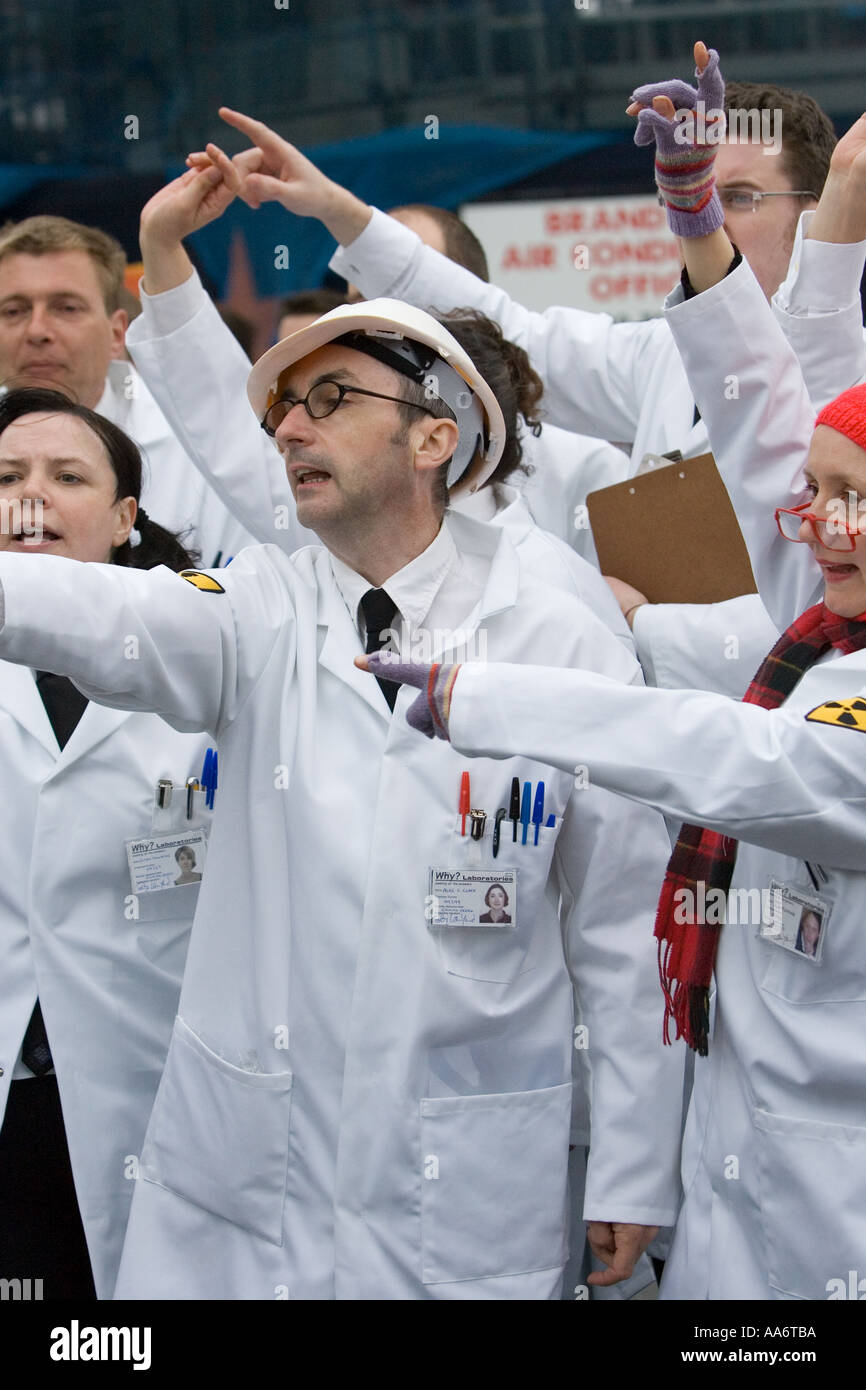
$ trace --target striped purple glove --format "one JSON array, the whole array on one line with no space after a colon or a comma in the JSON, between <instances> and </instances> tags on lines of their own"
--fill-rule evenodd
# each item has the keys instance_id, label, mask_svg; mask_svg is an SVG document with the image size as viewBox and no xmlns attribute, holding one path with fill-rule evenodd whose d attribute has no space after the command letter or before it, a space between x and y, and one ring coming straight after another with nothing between
<instances>
[{"instance_id":1,"label":"striped purple glove","mask_svg":"<svg viewBox=\"0 0 866 1390\"><path fill-rule=\"evenodd\" d=\"M416 687L422 692L407 710L406 718L408 724L429 738L437 737L450 742L448 723L453 688L460 668L460 664L449 664L413 662L402 662L395 653L382 651L356 658L355 664L375 676Z\"/></svg>"},{"instance_id":2,"label":"striped purple glove","mask_svg":"<svg viewBox=\"0 0 866 1390\"><path fill-rule=\"evenodd\" d=\"M718 69L719 54L710 48L708 64L701 73L696 69L697 89L679 80L644 85L634 91L631 101L641 105L634 141L637 145L656 144L655 178L666 207L669 227L677 237L692 237L708 235L724 223L724 213L715 189L714 165L716 150L725 133L724 102L724 81ZM651 107L654 97L668 97L677 109L674 120L668 119Z\"/></svg>"}]
</instances>

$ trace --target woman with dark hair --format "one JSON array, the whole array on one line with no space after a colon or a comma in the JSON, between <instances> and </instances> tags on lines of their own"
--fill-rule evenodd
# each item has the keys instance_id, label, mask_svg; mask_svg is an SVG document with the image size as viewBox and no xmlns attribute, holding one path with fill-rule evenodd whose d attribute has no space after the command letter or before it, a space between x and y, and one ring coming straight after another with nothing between
<instances>
[{"instance_id":1,"label":"woman with dark hair","mask_svg":"<svg viewBox=\"0 0 866 1390\"><path fill-rule=\"evenodd\" d=\"M137 1160L169 1040L197 891L133 893L125 841L150 840L181 814L185 830L202 823L201 815L186 821L186 779L202 768L207 739L175 731L156 716L92 706L66 678L0 661L0 748L5 778L0 813L0 1249L0 1278L39 1278L44 1299L112 1296ZM0 399L0 551L24 551L141 568L163 565L179 571L194 562L177 538L138 510L142 465L138 448L116 425L51 389L13 390ZM157 782L168 777L185 789L173 808L156 806ZM130 632L118 659L140 659L143 636Z\"/></svg>"},{"instance_id":2,"label":"woman with dark hair","mask_svg":"<svg viewBox=\"0 0 866 1390\"><path fill-rule=\"evenodd\" d=\"M483 899L489 911L479 916L479 923L495 925L511 923L511 917L505 910L509 902L508 893L502 884L496 883L489 886Z\"/></svg>"}]
</instances>

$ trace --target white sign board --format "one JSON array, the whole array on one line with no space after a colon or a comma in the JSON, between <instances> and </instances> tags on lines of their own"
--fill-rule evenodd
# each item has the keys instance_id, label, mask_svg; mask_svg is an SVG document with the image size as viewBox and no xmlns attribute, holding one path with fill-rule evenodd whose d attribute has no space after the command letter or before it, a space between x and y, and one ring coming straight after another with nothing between
<instances>
[{"instance_id":1,"label":"white sign board","mask_svg":"<svg viewBox=\"0 0 866 1390\"><path fill-rule=\"evenodd\" d=\"M478 236L489 258L491 280L519 303L540 311L557 304L610 313L615 319L638 319L660 315L662 302L680 276L677 242L667 228L666 215L653 194L596 198L524 202L466 204L460 214Z\"/></svg>"}]
</instances>

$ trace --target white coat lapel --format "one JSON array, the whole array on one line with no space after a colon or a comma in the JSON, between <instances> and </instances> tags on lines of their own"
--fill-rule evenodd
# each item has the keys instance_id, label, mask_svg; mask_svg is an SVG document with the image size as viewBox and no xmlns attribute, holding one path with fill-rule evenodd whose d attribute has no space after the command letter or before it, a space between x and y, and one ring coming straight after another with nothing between
<instances>
[{"instance_id":1,"label":"white coat lapel","mask_svg":"<svg viewBox=\"0 0 866 1390\"><path fill-rule=\"evenodd\" d=\"M10 715L55 758L59 757L59 747L49 719L37 689L34 675L28 667L8 662L0 662L0 707Z\"/></svg>"},{"instance_id":2,"label":"white coat lapel","mask_svg":"<svg viewBox=\"0 0 866 1390\"><path fill-rule=\"evenodd\" d=\"M79 722L59 756L58 769L66 766L84 756L128 719L134 711L109 708L90 701Z\"/></svg>"},{"instance_id":3,"label":"white coat lapel","mask_svg":"<svg viewBox=\"0 0 866 1390\"><path fill-rule=\"evenodd\" d=\"M332 673L354 691L386 721L390 721L391 713L379 687L374 679L354 666L354 656L364 652L356 627L333 577L324 548L316 560L318 587L318 626L325 629L318 659L320 665Z\"/></svg>"}]
</instances>

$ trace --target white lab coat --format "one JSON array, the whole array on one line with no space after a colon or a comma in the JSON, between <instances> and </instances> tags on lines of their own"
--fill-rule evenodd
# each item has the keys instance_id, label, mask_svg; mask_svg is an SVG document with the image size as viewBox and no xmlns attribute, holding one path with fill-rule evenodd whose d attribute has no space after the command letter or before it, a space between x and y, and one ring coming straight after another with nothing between
<instances>
[{"instance_id":1,"label":"white lab coat","mask_svg":"<svg viewBox=\"0 0 866 1390\"><path fill-rule=\"evenodd\" d=\"M173 730L157 717L88 705L64 749L60 750L30 669L0 661L0 754L4 770L4 795L0 804L0 840L3 869L0 878L0 972L3 1006L0 1010L0 1123L25 1030L38 995L55 1066L73 1174L98 1296L112 1297L142 1141L170 1039L198 887L190 886L132 900L124 840L152 834L156 779L170 776L179 784L201 771L207 739Z\"/></svg>"},{"instance_id":2,"label":"white lab coat","mask_svg":"<svg viewBox=\"0 0 866 1390\"><path fill-rule=\"evenodd\" d=\"M779 633L756 593L718 603L698 605L643 604L633 614L633 638L647 683L663 688L708 689L740 700L763 659L776 643Z\"/></svg>"},{"instance_id":3,"label":"white lab coat","mask_svg":"<svg viewBox=\"0 0 866 1390\"><path fill-rule=\"evenodd\" d=\"M30 556L26 570L0 555L6 614L0 644L4 656L61 665L87 689L119 704L154 707L179 727L206 727L220 738L220 793L175 1033L146 1143L118 1288L119 1298L557 1298L565 1249L566 1160L572 1109L573 979L587 1033L593 1128L585 1216L668 1225L675 1214L682 1058L659 1046L651 917L668 842L660 820L562 774L548 779L546 811L565 818L515 861L506 830L498 867L518 864L522 922L507 940L431 931L424 920L430 867L471 866L475 850L459 833L457 798L463 762L449 746L420 739L402 719L413 692L401 690L393 719L375 683L351 665L361 642L320 546L288 558L274 547L256 547L218 574L227 594L202 593L163 569L145 574ZM462 557L486 574L482 598L467 623L485 628L489 652L630 672L633 666L615 638L576 601L522 574L506 531L454 517L447 522ZM537 768L520 760L474 770L471 799L493 813L516 775L537 781ZM112 633L137 633L141 659L127 663ZM490 820L480 862L490 864Z\"/></svg>"},{"instance_id":4,"label":"white lab coat","mask_svg":"<svg viewBox=\"0 0 866 1390\"><path fill-rule=\"evenodd\" d=\"M623 481L631 474L630 454L605 441L576 434L545 422L538 437L529 434L523 441L524 461L532 470L529 475L516 480L532 515L539 527L563 540L591 564L598 567L598 559L586 504L588 493Z\"/></svg>"},{"instance_id":5,"label":"white lab coat","mask_svg":"<svg viewBox=\"0 0 866 1390\"><path fill-rule=\"evenodd\" d=\"M313 532L299 524L284 465L274 445L254 417L245 394L250 362L203 289L196 272L178 287L153 297L142 291L143 312L130 328L127 343L139 370L195 465L218 493L225 504L258 541L276 543L288 554L319 540ZM519 492L523 484L535 486L535 480L515 475L518 487L500 484L454 503L454 509L498 525L509 525L523 564L540 577L577 595L633 650L631 635L609 590L592 565L553 535L540 531ZM525 461L538 468L541 477L555 460L561 468L571 434L545 427L540 437L524 436ZM597 473L626 467L626 456L599 441L593 441L601 455Z\"/></svg>"},{"instance_id":6,"label":"white lab coat","mask_svg":"<svg viewBox=\"0 0 866 1390\"><path fill-rule=\"evenodd\" d=\"M708 1059L698 1059L683 1156L684 1204L661 1291L664 1298L760 1299L838 1297L850 1270L861 1271L866 1238L866 1112L863 1100L862 1059L866 1042L866 939L863 932L866 743L855 729L805 718L826 702L862 696L866 690L866 652L842 656L832 651L807 672L782 707L772 712L694 691L627 691L582 674L465 667L455 686L450 725L455 748L466 753L509 755L518 750L563 769L585 761L598 784L741 840L731 890L765 890L775 880L814 893L806 861L821 865L830 880L818 890L830 908L820 964L761 938L756 923L723 927L717 960L715 1021ZM747 265L688 303L675 291L668 313L744 531L761 593L780 628L820 597L820 573L807 548L782 541L773 522L772 507L799 501L814 415L796 360L768 310ZM721 378L736 372L740 394L726 399Z\"/></svg>"},{"instance_id":7,"label":"white lab coat","mask_svg":"<svg viewBox=\"0 0 866 1390\"><path fill-rule=\"evenodd\" d=\"M95 409L121 427L139 446L143 460L141 505L153 520L170 531L180 533L186 547L201 552L203 564L226 564L230 558L252 542L253 538L235 518L195 468L140 374L130 362L117 360L110 363L104 391Z\"/></svg>"},{"instance_id":8,"label":"white lab coat","mask_svg":"<svg viewBox=\"0 0 866 1390\"><path fill-rule=\"evenodd\" d=\"M832 906L820 965L760 938L757 922L723 927L716 964L716 1009L708 1059L697 1058L683 1157L684 1201L662 1287L662 1297L677 1299L827 1298L831 1280L862 1267L866 1236L866 1112L863 1099L862 1059L866 1042L866 939L863 932L866 848L866 741L855 731L806 720L804 715L827 701L866 693L866 653L824 660L809 671L781 709L772 713L710 693L624 688L579 672L529 672L516 667L464 666L455 685L450 726L454 748L468 755L525 754L565 770L583 763L597 784L741 840L731 890L765 890L773 879L813 893L804 860L820 863L830 879L822 894Z\"/></svg>"}]
</instances>

